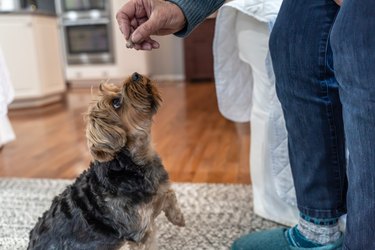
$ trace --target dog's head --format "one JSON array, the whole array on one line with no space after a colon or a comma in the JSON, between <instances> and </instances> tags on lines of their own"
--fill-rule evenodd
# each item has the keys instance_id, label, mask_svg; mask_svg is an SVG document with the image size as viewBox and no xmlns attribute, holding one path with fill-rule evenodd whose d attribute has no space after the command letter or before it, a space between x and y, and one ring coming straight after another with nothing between
<instances>
[{"instance_id":1,"label":"dog's head","mask_svg":"<svg viewBox=\"0 0 375 250\"><path fill-rule=\"evenodd\" d=\"M98 98L90 105L86 118L87 123L86 130L87 143L91 154L95 160L102 162L111 160L117 152L127 145L129 138L133 138L139 135L149 134L151 129L152 117L156 112L161 102L161 98L157 89L153 83L148 78L137 73L134 73L125 80L121 86L105 83L100 85Z\"/></svg>"}]
</instances>

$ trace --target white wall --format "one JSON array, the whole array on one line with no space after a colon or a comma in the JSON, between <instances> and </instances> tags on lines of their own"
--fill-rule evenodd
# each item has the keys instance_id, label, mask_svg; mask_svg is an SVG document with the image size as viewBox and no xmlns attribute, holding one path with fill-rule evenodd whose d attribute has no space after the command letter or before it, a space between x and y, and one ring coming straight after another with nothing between
<instances>
[{"instance_id":1,"label":"white wall","mask_svg":"<svg viewBox=\"0 0 375 250\"><path fill-rule=\"evenodd\" d=\"M149 68L151 76L154 78L162 80L184 80L184 58L183 43L183 39L177 37L173 35L167 35L169 36L155 37L153 38L160 43L161 47L150 52L149 63Z\"/></svg>"}]
</instances>

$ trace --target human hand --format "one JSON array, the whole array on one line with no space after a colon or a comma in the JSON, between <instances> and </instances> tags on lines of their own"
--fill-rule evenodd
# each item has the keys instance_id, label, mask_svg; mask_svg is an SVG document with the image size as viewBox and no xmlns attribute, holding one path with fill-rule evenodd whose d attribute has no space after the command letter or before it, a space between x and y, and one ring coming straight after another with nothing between
<instances>
[{"instance_id":1,"label":"human hand","mask_svg":"<svg viewBox=\"0 0 375 250\"><path fill-rule=\"evenodd\" d=\"M334 0L336 3L337 4L340 6L342 5L343 0Z\"/></svg>"},{"instance_id":2,"label":"human hand","mask_svg":"<svg viewBox=\"0 0 375 250\"><path fill-rule=\"evenodd\" d=\"M176 4L162 0L129 0L117 13L116 17L121 31L128 42L126 47L134 48L138 50L149 50L159 48L159 43L149 37L152 35L163 35L172 34L182 29L185 25L185 17L181 9Z\"/></svg>"}]
</instances>

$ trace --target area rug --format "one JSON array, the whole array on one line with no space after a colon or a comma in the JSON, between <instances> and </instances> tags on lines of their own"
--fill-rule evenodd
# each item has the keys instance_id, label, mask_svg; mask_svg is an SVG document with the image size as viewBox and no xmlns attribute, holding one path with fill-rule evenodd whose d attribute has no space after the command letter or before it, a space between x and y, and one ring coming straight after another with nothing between
<instances>
[{"instance_id":1,"label":"area rug","mask_svg":"<svg viewBox=\"0 0 375 250\"><path fill-rule=\"evenodd\" d=\"M214 250L229 249L233 240L242 235L250 232L273 227L277 225L254 215L252 208L252 197L251 186L247 185L203 184L173 184L186 219L186 228L178 228L169 223L163 215L158 217L157 222L159 229L159 249L172 250L191 250L210 249ZM23 250L27 248L29 232L35 224L37 219L50 206L52 198L59 193L73 181L66 180L35 179L0 179L0 250Z\"/></svg>"}]
</instances>

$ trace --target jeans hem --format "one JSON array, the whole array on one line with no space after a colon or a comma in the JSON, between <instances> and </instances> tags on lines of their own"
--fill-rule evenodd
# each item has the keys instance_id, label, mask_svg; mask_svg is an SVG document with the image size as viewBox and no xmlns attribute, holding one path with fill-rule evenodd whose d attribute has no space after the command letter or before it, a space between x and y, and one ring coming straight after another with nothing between
<instances>
[{"instance_id":1,"label":"jeans hem","mask_svg":"<svg viewBox=\"0 0 375 250\"><path fill-rule=\"evenodd\" d=\"M345 214L346 212L346 208L334 209L330 210L314 209L298 206L299 211L303 214L315 219L333 219L338 218Z\"/></svg>"}]
</instances>

